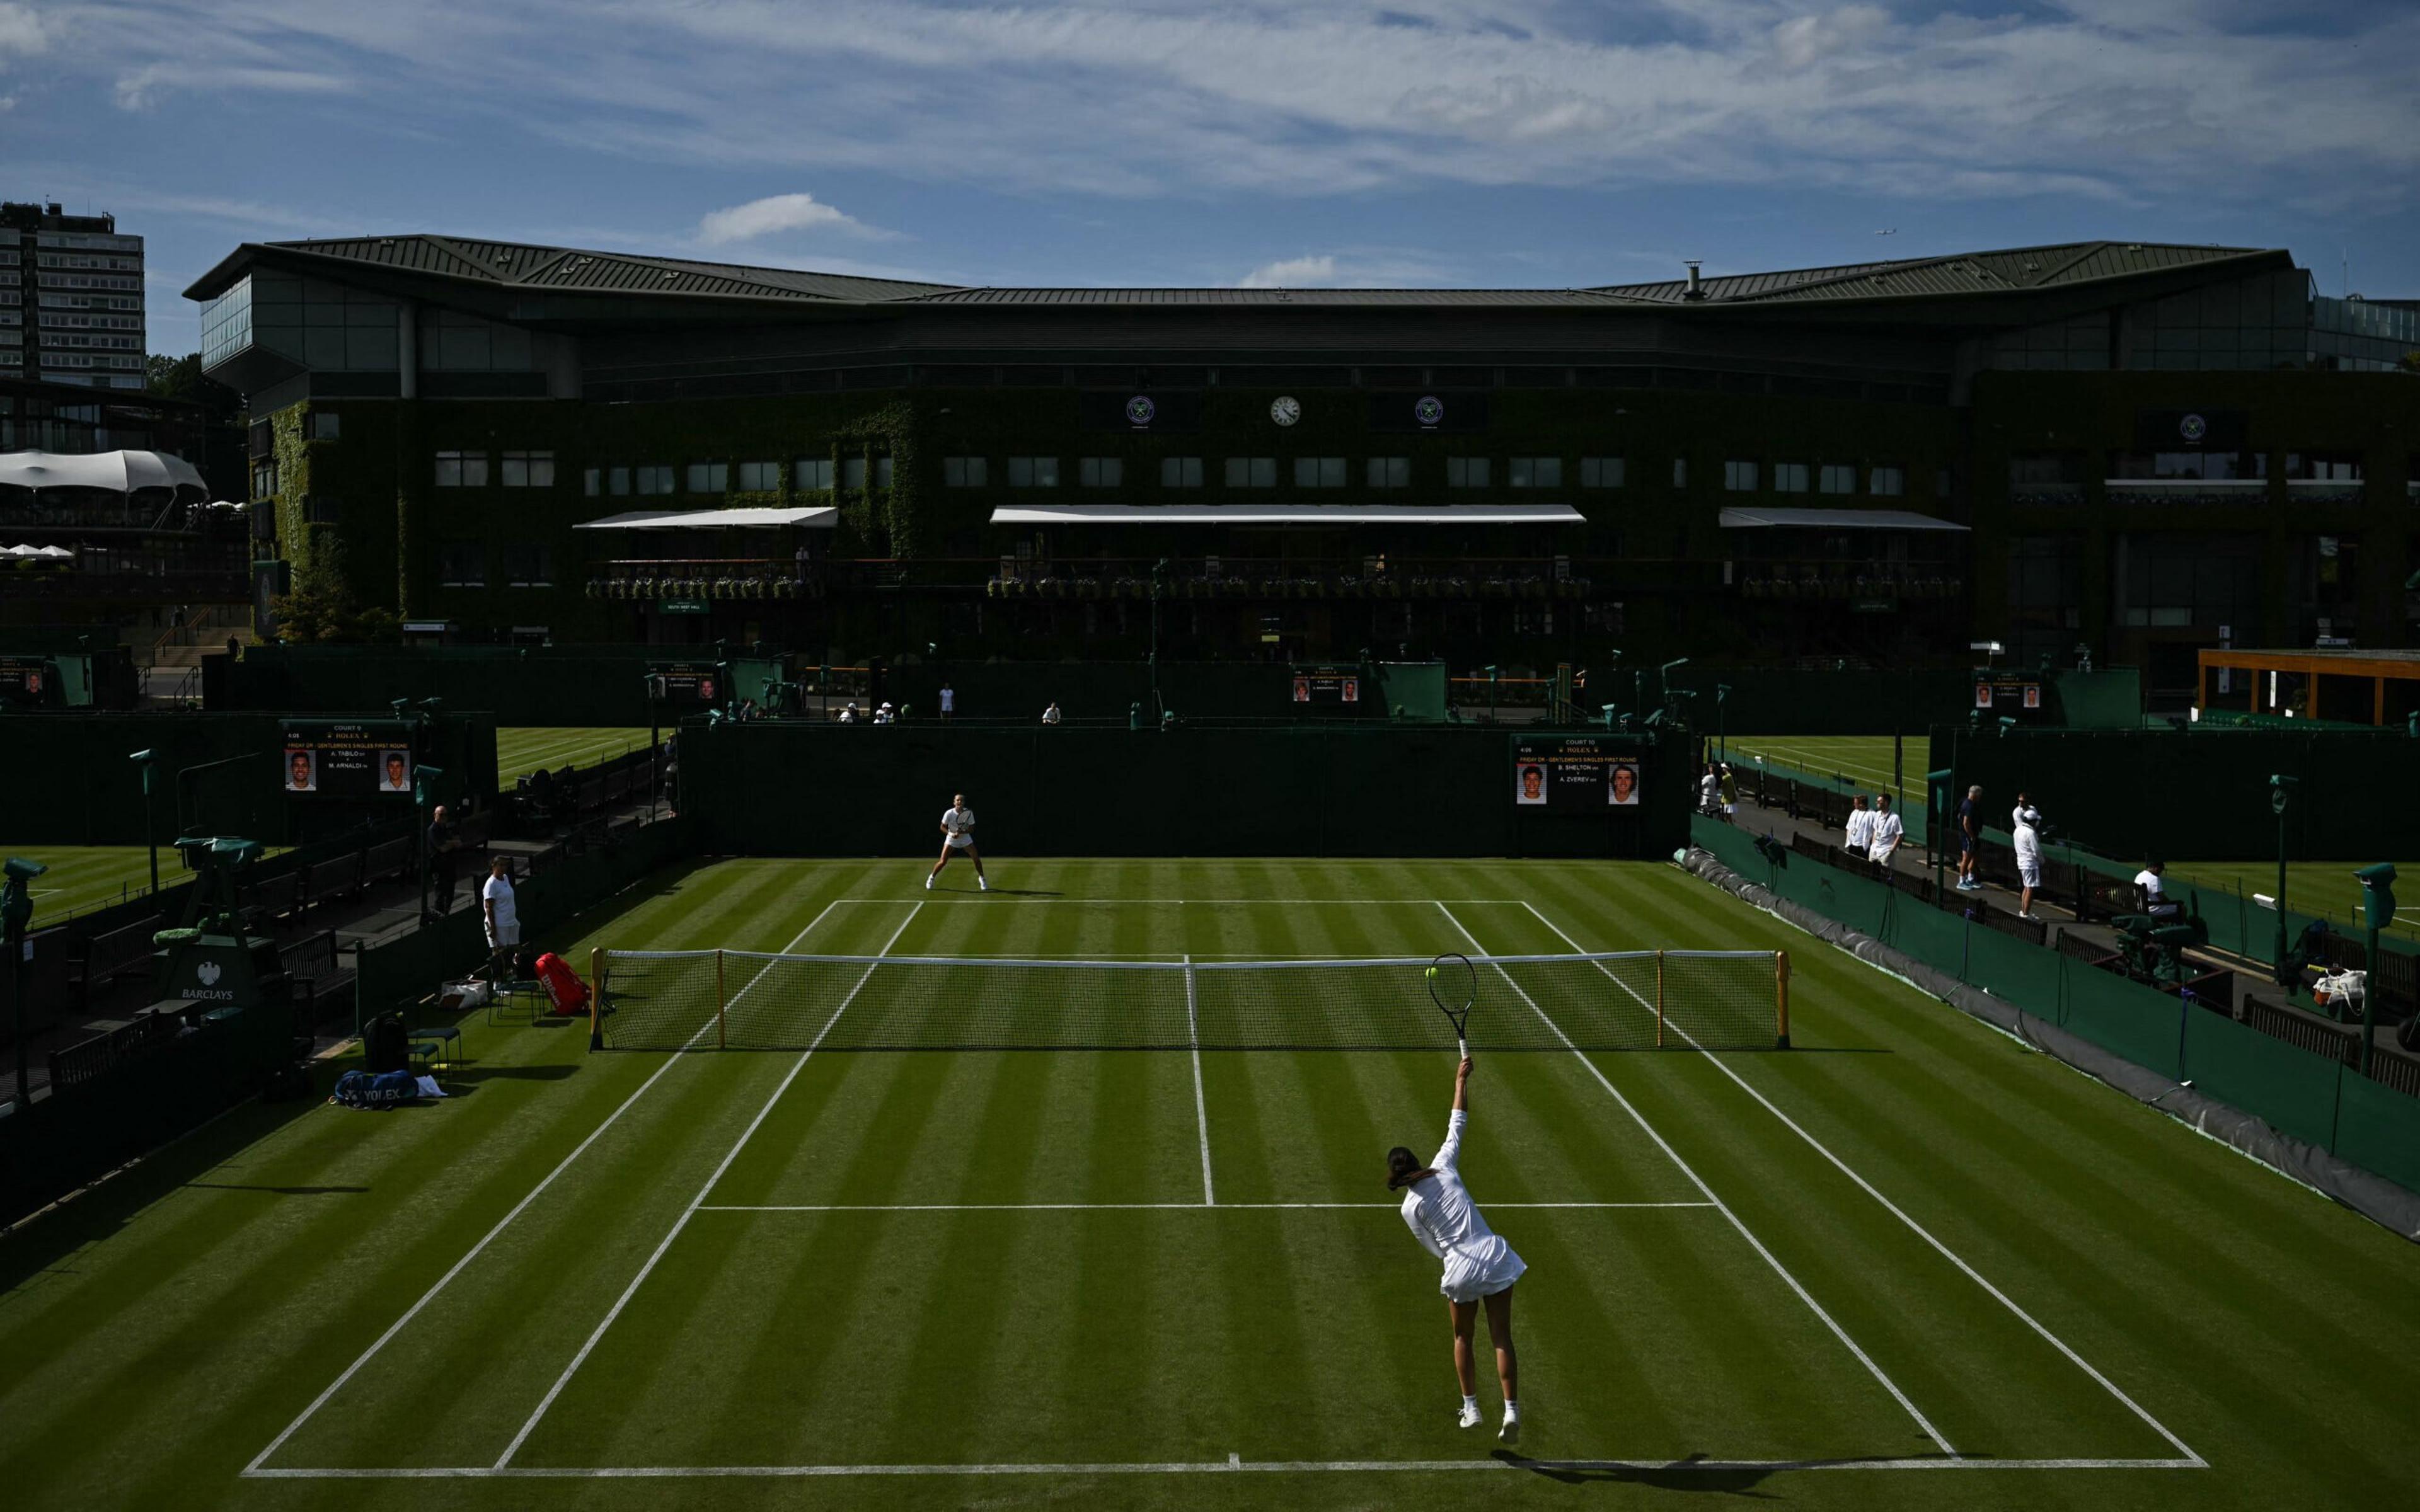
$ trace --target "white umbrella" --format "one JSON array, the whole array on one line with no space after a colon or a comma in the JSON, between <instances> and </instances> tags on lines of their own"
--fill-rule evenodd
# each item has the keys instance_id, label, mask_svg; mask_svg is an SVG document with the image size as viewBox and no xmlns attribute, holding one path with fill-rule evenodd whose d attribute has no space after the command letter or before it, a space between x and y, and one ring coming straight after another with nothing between
<instances>
[{"instance_id":1,"label":"white umbrella","mask_svg":"<svg viewBox=\"0 0 2420 1512\"><path fill-rule=\"evenodd\" d=\"M55 559L72 559L76 553L71 549L53 545L40 548L32 552L38 557Z\"/></svg>"},{"instance_id":2,"label":"white umbrella","mask_svg":"<svg viewBox=\"0 0 2420 1512\"><path fill-rule=\"evenodd\" d=\"M206 494L208 486L196 468L180 458L162 452L128 450L86 455L62 455L31 450L0 454L0 484L34 488L70 486L100 488L123 493L152 487L186 488Z\"/></svg>"},{"instance_id":3,"label":"white umbrella","mask_svg":"<svg viewBox=\"0 0 2420 1512\"><path fill-rule=\"evenodd\" d=\"M11 558L23 558L40 555L40 549L26 544L5 548L0 554Z\"/></svg>"}]
</instances>

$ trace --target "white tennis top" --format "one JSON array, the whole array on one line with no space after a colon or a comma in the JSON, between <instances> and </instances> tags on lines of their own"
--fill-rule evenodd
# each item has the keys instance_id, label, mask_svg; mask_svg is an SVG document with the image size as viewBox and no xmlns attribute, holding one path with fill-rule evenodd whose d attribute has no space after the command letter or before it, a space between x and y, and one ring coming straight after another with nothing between
<instances>
[{"instance_id":1,"label":"white tennis top","mask_svg":"<svg viewBox=\"0 0 2420 1512\"><path fill-rule=\"evenodd\" d=\"M1902 838L1904 831L1902 824L1896 810L1886 810L1877 813L1872 823L1870 847L1877 852L1885 854L1896 849Z\"/></svg>"},{"instance_id":2,"label":"white tennis top","mask_svg":"<svg viewBox=\"0 0 2420 1512\"><path fill-rule=\"evenodd\" d=\"M1444 1263L1440 1290L1455 1301L1472 1301L1508 1287L1526 1271L1526 1263L1491 1227L1471 1199L1459 1175L1458 1159L1468 1115L1459 1108L1451 1113L1446 1138L1431 1161L1435 1175L1414 1182L1406 1189L1400 1207L1402 1217L1422 1245Z\"/></svg>"},{"instance_id":3,"label":"white tennis top","mask_svg":"<svg viewBox=\"0 0 2420 1512\"><path fill-rule=\"evenodd\" d=\"M1845 828L1845 843L1852 847L1864 846L1870 842L1875 813L1871 810L1853 809L1848 816Z\"/></svg>"},{"instance_id":4,"label":"white tennis top","mask_svg":"<svg viewBox=\"0 0 2420 1512\"><path fill-rule=\"evenodd\" d=\"M482 898L493 903L494 922L500 929L517 925L517 899L514 886L509 879L491 874L482 886Z\"/></svg>"},{"instance_id":5,"label":"white tennis top","mask_svg":"<svg viewBox=\"0 0 2420 1512\"><path fill-rule=\"evenodd\" d=\"M945 810L941 823L947 833L949 844L954 847L965 847L972 844L972 829L976 821L972 810L954 807Z\"/></svg>"},{"instance_id":6,"label":"white tennis top","mask_svg":"<svg viewBox=\"0 0 2420 1512\"><path fill-rule=\"evenodd\" d=\"M2030 805L2024 805L2013 810L2011 814L2013 848L2020 856L2039 857L2040 850L2039 825L2040 817L2038 810Z\"/></svg>"}]
</instances>

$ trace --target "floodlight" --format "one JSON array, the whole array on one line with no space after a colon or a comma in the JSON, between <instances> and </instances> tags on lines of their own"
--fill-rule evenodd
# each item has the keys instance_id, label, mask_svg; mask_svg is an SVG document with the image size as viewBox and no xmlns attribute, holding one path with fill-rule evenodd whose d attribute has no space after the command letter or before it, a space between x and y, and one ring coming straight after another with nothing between
<instances>
[{"instance_id":1,"label":"floodlight","mask_svg":"<svg viewBox=\"0 0 2420 1512\"><path fill-rule=\"evenodd\" d=\"M2005 649L2003 642L1995 640L1981 640L1970 642L1969 651L1984 653L1989 656L2002 655Z\"/></svg>"}]
</instances>

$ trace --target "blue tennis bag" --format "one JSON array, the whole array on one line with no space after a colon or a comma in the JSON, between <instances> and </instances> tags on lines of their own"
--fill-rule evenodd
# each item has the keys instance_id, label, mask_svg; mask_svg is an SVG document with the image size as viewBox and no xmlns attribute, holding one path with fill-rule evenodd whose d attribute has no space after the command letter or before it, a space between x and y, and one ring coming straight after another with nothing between
<instances>
[{"instance_id":1,"label":"blue tennis bag","mask_svg":"<svg viewBox=\"0 0 2420 1512\"><path fill-rule=\"evenodd\" d=\"M386 1109L415 1100L418 1094L417 1080L408 1072L399 1071L371 1073L354 1069L340 1075L331 1100L347 1106L364 1109Z\"/></svg>"}]
</instances>

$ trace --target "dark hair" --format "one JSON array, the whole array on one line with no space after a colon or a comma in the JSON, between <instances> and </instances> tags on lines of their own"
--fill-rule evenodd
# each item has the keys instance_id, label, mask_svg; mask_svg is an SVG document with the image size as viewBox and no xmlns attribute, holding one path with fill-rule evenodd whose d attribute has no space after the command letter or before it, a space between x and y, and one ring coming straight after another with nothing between
<instances>
[{"instance_id":1,"label":"dark hair","mask_svg":"<svg viewBox=\"0 0 2420 1512\"><path fill-rule=\"evenodd\" d=\"M1389 1190L1396 1190L1418 1177L1421 1172L1418 1157L1409 1148L1398 1146L1388 1151L1388 1183Z\"/></svg>"}]
</instances>

